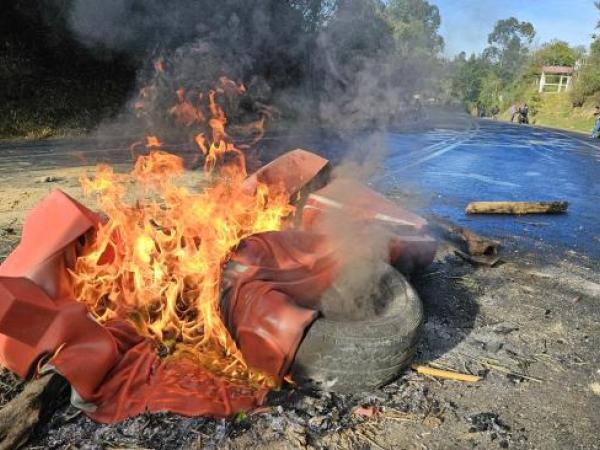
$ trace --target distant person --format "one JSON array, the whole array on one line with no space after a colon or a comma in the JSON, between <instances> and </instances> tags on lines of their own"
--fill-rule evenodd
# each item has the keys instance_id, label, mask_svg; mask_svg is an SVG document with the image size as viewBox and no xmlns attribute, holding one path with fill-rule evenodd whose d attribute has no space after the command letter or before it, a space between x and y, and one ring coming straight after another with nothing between
<instances>
[{"instance_id":1,"label":"distant person","mask_svg":"<svg viewBox=\"0 0 600 450\"><path fill-rule=\"evenodd\" d=\"M518 114L519 112L519 123L522 124L529 124L528 113L529 115L529 108L526 102L519 108Z\"/></svg>"},{"instance_id":2,"label":"distant person","mask_svg":"<svg viewBox=\"0 0 600 450\"><path fill-rule=\"evenodd\" d=\"M424 117L423 105L419 96L418 95L414 97L414 110L415 118L418 122L419 121L425 118Z\"/></svg>"},{"instance_id":3,"label":"distant person","mask_svg":"<svg viewBox=\"0 0 600 450\"><path fill-rule=\"evenodd\" d=\"M595 119L595 123L594 127L592 131L591 137L595 139L600 138L600 106L596 104L594 115Z\"/></svg>"},{"instance_id":4,"label":"distant person","mask_svg":"<svg viewBox=\"0 0 600 450\"><path fill-rule=\"evenodd\" d=\"M497 115L498 117L499 110L498 106L494 106L491 110L492 119L495 120L497 120Z\"/></svg>"},{"instance_id":5,"label":"distant person","mask_svg":"<svg viewBox=\"0 0 600 450\"><path fill-rule=\"evenodd\" d=\"M529 112L529 107L526 102L525 104L524 102L522 113L524 117L524 123L528 124L529 122L529 116L528 118Z\"/></svg>"},{"instance_id":6,"label":"distant person","mask_svg":"<svg viewBox=\"0 0 600 450\"><path fill-rule=\"evenodd\" d=\"M512 122L510 123L514 122L515 117L517 114L517 108L515 104L514 104L510 107L509 112L509 113L511 117L510 121Z\"/></svg>"}]
</instances>

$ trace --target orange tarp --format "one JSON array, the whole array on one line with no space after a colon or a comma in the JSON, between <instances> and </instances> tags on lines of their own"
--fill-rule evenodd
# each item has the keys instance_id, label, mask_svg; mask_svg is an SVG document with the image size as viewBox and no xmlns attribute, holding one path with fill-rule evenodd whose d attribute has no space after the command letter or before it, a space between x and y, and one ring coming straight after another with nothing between
<instances>
[{"instance_id":1,"label":"orange tarp","mask_svg":"<svg viewBox=\"0 0 600 450\"><path fill-rule=\"evenodd\" d=\"M0 363L22 377L34 376L37 370L56 370L69 381L75 393L76 403L94 419L108 424L145 412L170 411L190 416L201 415L223 417L255 408L263 402L267 391L233 383L216 376L185 357L159 358L155 342L139 335L131 324L121 321L98 324L88 313L85 306L75 300L68 275L87 237L91 236L101 221L100 217L60 191L54 191L34 209L24 225L21 243L0 267ZM342 181L341 187L334 182L307 200L303 229L264 233L246 238L235 252L225 272L221 311L225 322L249 365L281 381L289 368L306 329L318 315L320 296L332 283L344 259L335 241L317 229L318 222L324 220L331 208L343 211L349 222L382 221L391 229L390 251L386 259L396 262L403 259L409 269L421 268L432 260L435 248L424 233L425 221L419 217L400 209L363 186ZM327 161L309 152L298 150L281 157L248 179L248 189L253 189L257 179L280 186L292 194L300 193L327 165ZM351 188L355 190L356 196L341 196ZM414 239L411 250L405 240Z\"/></svg>"}]
</instances>

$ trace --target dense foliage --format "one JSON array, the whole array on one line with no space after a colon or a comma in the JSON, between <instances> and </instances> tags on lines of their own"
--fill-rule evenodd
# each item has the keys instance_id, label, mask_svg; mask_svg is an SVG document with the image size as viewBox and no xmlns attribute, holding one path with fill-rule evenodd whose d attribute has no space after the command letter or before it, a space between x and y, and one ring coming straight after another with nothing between
<instances>
[{"instance_id":1,"label":"dense foliage","mask_svg":"<svg viewBox=\"0 0 600 450\"><path fill-rule=\"evenodd\" d=\"M535 30L532 24L513 17L498 21L488 38L489 46L480 55L472 55L468 58L463 53L448 64L452 74L452 95L474 112L485 113L495 107L506 109L511 105L527 102L531 107L533 115L543 99L538 93L538 81L543 66L565 66L577 68L571 93L572 105L582 106L588 99L592 100L600 94L600 40L595 37L588 55L585 48L573 48L566 42L555 40L544 44L533 50L531 45L535 36ZM595 4L600 10L600 1Z\"/></svg>"},{"instance_id":2,"label":"dense foliage","mask_svg":"<svg viewBox=\"0 0 600 450\"><path fill-rule=\"evenodd\" d=\"M449 61L442 56L444 42L438 31L443 18L432 0L172 0L113 0L105 2L94 0L13 0L6 5L0 18L0 108L0 135L52 135L68 129L86 130L122 110L128 99L153 75L153 61L163 57L170 77L168 87L191 84L210 85L223 74L246 84L253 99L277 105L285 118L341 127L380 125L409 119L417 97L459 102L478 112L522 102L539 103L536 84L542 65L573 65L583 61L572 92L572 103L578 106L600 94L600 39L595 38L589 51L570 47L566 42L553 41L532 49L536 33L533 24L512 17L498 21L488 35L488 46L478 55L461 54Z\"/></svg>"},{"instance_id":3,"label":"dense foliage","mask_svg":"<svg viewBox=\"0 0 600 450\"><path fill-rule=\"evenodd\" d=\"M425 0L180 0L114 0L107 2L92 0L15 0L5 7L0 35L0 58L4 63L0 69L0 82L11 88L2 92L0 135L20 135L36 125L51 134L62 128L89 128L104 117L115 113L152 70L152 62L160 57L166 61L173 83L210 83L223 74L260 89L259 98L276 104L287 116L351 126L390 120L419 93L435 91L435 74L442 70L443 41L438 32L441 20L438 8Z\"/></svg>"},{"instance_id":4,"label":"dense foliage","mask_svg":"<svg viewBox=\"0 0 600 450\"><path fill-rule=\"evenodd\" d=\"M535 30L531 23L518 21L515 17L498 21L488 37L488 47L479 55L472 55L468 59L464 53L460 55L451 62L452 74L452 92L455 97L466 104L470 109L479 112L505 106L508 102L513 102L519 93L520 85L528 82L524 69L532 57L530 46L535 36Z\"/></svg>"},{"instance_id":5,"label":"dense foliage","mask_svg":"<svg viewBox=\"0 0 600 450\"><path fill-rule=\"evenodd\" d=\"M115 54L109 60L100 55L93 55L75 40L71 39L66 29L61 9L57 7L48 8L42 13L35 1L15 0L4 5L0 17L0 115L0 136L18 136L43 137L71 129L86 130L97 124L98 118L108 116L117 112L134 85L135 70L123 55Z\"/></svg>"},{"instance_id":6,"label":"dense foliage","mask_svg":"<svg viewBox=\"0 0 600 450\"><path fill-rule=\"evenodd\" d=\"M586 60L586 63L579 72L577 82L572 93L573 103L578 106L583 104L587 99L597 97L600 93L600 39L596 37L591 46L589 55Z\"/></svg>"}]
</instances>

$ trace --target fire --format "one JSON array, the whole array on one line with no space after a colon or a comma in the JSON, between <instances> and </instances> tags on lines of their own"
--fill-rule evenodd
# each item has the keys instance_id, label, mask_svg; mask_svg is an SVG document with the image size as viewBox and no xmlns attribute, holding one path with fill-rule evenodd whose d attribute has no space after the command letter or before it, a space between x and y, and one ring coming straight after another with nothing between
<instances>
[{"instance_id":1,"label":"fire","mask_svg":"<svg viewBox=\"0 0 600 450\"><path fill-rule=\"evenodd\" d=\"M241 240L255 233L281 229L292 210L287 195L281 192L272 192L267 185L259 185L255 193L250 193L242 187L246 174L244 153L228 137L226 117L217 97L234 88L221 80L222 87L208 93L207 118L187 100L183 89L177 92L177 108L184 104L185 112L171 113L183 119L184 124L204 119L208 130L196 136L195 141L205 160L203 175L204 185L194 189L184 187L181 182L185 172L184 161L179 157L161 150L161 144L157 136L147 136L149 154L138 157L133 170L127 174L118 174L108 165L99 166L95 177L81 179L85 194L95 195L107 219L77 261L72 274L77 299L88 306L92 314L101 322L117 319L128 321L135 326L140 334L156 342L158 351L171 357L184 356L194 358L202 366L229 379L252 385L269 384L270 380L248 368L220 316L219 305L223 266Z\"/></svg>"}]
</instances>

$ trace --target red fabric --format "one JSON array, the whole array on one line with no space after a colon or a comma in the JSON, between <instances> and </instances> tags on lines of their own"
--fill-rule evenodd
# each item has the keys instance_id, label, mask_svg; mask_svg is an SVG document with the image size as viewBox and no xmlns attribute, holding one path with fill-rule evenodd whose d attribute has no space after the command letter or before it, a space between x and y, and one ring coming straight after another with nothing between
<instances>
[{"instance_id":1,"label":"red fabric","mask_svg":"<svg viewBox=\"0 0 600 450\"><path fill-rule=\"evenodd\" d=\"M261 168L245 180L243 188L249 195L253 195L256 191L258 182L262 183L268 186L271 192L280 188L292 198L297 194L328 166L328 160L308 151L300 149L296 149L288 152Z\"/></svg>"},{"instance_id":2,"label":"red fabric","mask_svg":"<svg viewBox=\"0 0 600 450\"><path fill-rule=\"evenodd\" d=\"M56 190L46 197L28 216L23 228L21 242L0 267L0 328L0 362L21 376L26 377L40 358L47 354L52 353L62 344L76 340L81 329L86 329L85 336L76 343L85 347L90 342L102 341L102 337L105 333L100 326L87 317L87 311L83 305L73 303L71 288L67 274L67 268L71 268L75 262L78 239L98 225L100 220L99 216L72 199L62 191Z\"/></svg>"},{"instance_id":3,"label":"red fabric","mask_svg":"<svg viewBox=\"0 0 600 450\"><path fill-rule=\"evenodd\" d=\"M427 221L421 217L397 205L376 192L356 181L343 178L338 178L333 180L325 187L309 195L302 213L302 222L305 229L334 235L338 232L337 225L344 226L354 235L365 237L355 242L361 242L363 246L371 244L384 238L388 239L389 262L402 272L408 274L425 268L433 261L437 248L436 241L426 233Z\"/></svg>"},{"instance_id":4,"label":"red fabric","mask_svg":"<svg viewBox=\"0 0 600 450\"><path fill-rule=\"evenodd\" d=\"M260 405L266 393L265 389L256 391L229 383L205 371L193 362L182 358L160 361L152 342L138 336L136 331L129 323L113 321L102 326L90 318L84 305L71 301L58 306L38 287L27 279L1 277L0 282L0 305L12 304L0 322L0 331L6 339L0 350L0 363L25 378L41 359L52 366L67 379L83 400L96 406L88 414L99 422L112 423L146 412L171 411L185 415L202 415L226 417L243 410L248 411ZM28 317L13 313L25 303L33 314ZM36 346L30 346L30 336L39 336Z\"/></svg>"},{"instance_id":5,"label":"red fabric","mask_svg":"<svg viewBox=\"0 0 600 450\"><path fill-rule=\"evenodd\" d=\"M160 360L153 343L136 335L136 331L129 324L121 322L112 322L105 325L118 349L119 358L90 397L81 396L97 405L97 409L87 414L95 420L106 423L114 423L145 412L155 412L168 411L189 416L228 417L240 411L249 411L261 405L267 392L264 388L258 391L230 383L213 375L200 367L194 361L183 358ZM61 372L64 365L60 359L62 352L52 361ZM77 385L72 386L82 395Z\"/></svg>"},{"instance_id":6,"label":"red fabric","mask_svg":"<svg viewBox=\"0 0 600 450\"><path fill-rule=\"evenodd\" d=\"M66 270L73 267L78 239L98 223L99 217L61 192L56 191L38 205L26 221L21 243L0 268L0 363L22 377L27 377L34 372L37 365L49 364L65 377L82 399L95 407L87 413L96 420L108 423L117 422L144 412L170 411L186 415L201 415L227 417L239 411L251 410L261 404L266 393L264 389L258 391L235 385L210 374L191 361L182 358L160 360L152 342L137 335L136 330L128 323L114 321L101 326L90 317L85 306L74 301Z\"/></svg>"},{"instance_id":7,"label":"red fabric","mask_svg":"<svg viewBox=\"0 0 600 450\"><path fill-rule=\"evenodd\" d=\"M83 400L94 407L86 412L97 421L111 423L145 412L170 411L190 416L201 415L224 417L257 407L264 399L266 392L232 384L205 371L193 361L182 358L160 359L152 342L137 335L132 325L119 320L100 325L90 317L84 305L74 301L67 270L72 269L83 237L98 226L101 218L60 191L55 191L36 207L25 223L21 243L0 268L0 363L23 377L31 375L37 365L51 365L64 376ZM339 250L331 239L312 231L289 230L251 236L241 243L227 268L224 279L228 293L222 300L222 310L225 322L249 364L281 380L288 371L305 330L316 317L321 295L332 283L342 264ZM328 161L299 149L268 166L247 183L251 190L258 180L282 186L292 195L303 189L326 165ZM373 217L372 199L350 208ZM392 250L409 256L409 250L394 245ZM327 210L316 202L310 206L322 214ZM364 242L359 237L351 236L359 250ZM416 216L406 216L417 225L423 220ZM343 256L352 258L353 252ZM387 208L386 214L395 213Z\"/></svg>"},{"instance_id":8,"label":"red fabric","mask_svg":"<svg viewBox=\"0 0 600 450\"><path fill-rule=\"evenodd\" d=\"M305 330L316 317L320 298L326 289L331 286L339 269L340 261L325 236L294 230L280 232L272 232L251 236L243 242L232 259L225 276L230 288L222 309L228 327L250 365L276 376L281 381L292 362Z\"/></svg>"},{"instance_id":9,"label":"red fabric","mask_svg":"<svg viewBox=\"0 0 600 450\"><path fill-rule=\"evenodd\" d=\"M71 291L66 274L66 268L74 265L76 254L77 240L100 223L100 216L85 207L60 190L55 190L34 208L28 216L25 222L20 243L0 267L0 276L11 277L25 277L37 284L52 298L59 301L71 298Z\"/></svg>"}]
</instances>

